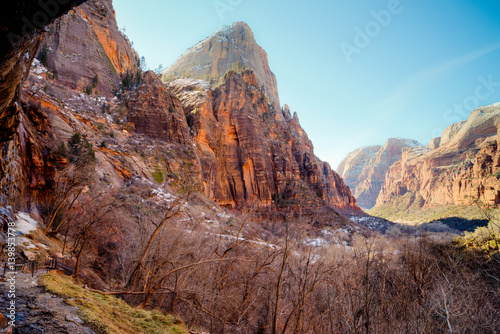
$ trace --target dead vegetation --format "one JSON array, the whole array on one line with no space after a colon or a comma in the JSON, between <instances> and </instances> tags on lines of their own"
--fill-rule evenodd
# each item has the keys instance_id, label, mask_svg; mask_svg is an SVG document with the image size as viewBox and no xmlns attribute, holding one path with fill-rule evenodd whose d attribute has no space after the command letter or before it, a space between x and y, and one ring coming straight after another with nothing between
<instances>
[{"instance_id":1,"label":"dead vegetation","mask_svg":"<svg viewBox=\"0 0 500 334\"><path fill-rule=\"evenodd\" d=\"M199 195L189 182L176 184L176 191L167 185L159 186L144 178L133 178L119 191L110 191L91 181L88 188L79 187L68 196L64 186L55 193L50 203L65 203L61 206L52 204L47 226L47 234L63 241L63 249L72 254L76 276L101 296L117 296L141 310L155 309L178 316L194 331L220 333L493 333L500 332L500 270L498 247L487 255L444 240L438 241L431 232L408 234L392 230L386 236L361 228L349 233L346 221L330 228L338 228L351 236L342 240L332 237L320 245L308 241L331 227L317 224L317 217L299 218L285 206L276 207L273 219L255 222L251 212L246 215L227 214Z\"/></svg>"}]
</instances>

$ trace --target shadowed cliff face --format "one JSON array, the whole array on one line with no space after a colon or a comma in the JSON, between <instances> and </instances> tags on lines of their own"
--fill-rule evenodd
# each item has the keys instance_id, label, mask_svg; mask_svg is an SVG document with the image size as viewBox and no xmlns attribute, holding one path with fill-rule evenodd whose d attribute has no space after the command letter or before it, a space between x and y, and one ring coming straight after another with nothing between
<instances>
[{"instance_id":1,"label":"shadowed cliff face","mask_svg":"<svg viewBox=\"0 0 500 334\"><path fill-rule=\"evenodd\" d=\"M343 209L358 209L354 198L339 176L331 170L330 166L315 157L312 144L300 125L296 113L293 118L287 105L284 110L276 110L266 101L265 92L258 84L255 74L251 71L246 71L242 74L231 72L227 75L223 84L214 89L207 88L202 81L183 79L172 82L167 88L181 99L188 118L192 119L191 129L196 139L201 164L202 178L207 196L223 205L237 207L242 205L264 207L287 202L293 202L298 206L316 206L327 205Z\"/></svg>"},{"instance_id":2,"label":"shadowed cliff face","mask_svg":"<svg viewBox=\"0 0 500 334\"><path fill-rule=\"evenodd\" d=\"M63 15L74 6L81 4L86 0L56 1L20 0L3 3L0 15L0 128L0 142L11 140L19 123L20 102L19 104L20 84L27 73L40 44L43 29L55 19Z\"/></svg>"},{"instance_id":3,"label":"shadowed cliff face","mask_svg":"<svg viewBox=\"0 0 500 334\"><path fill-rule=\"evenodd\" d=\"M182 144L189 142L191 138L189 134L189 130L183 110L181 102L168 91L154 72L150 71L145 74L141 84L131 96L128 104L129 110L128 120L135 125L136 131L147 135L156 138L171 142Z\"/></svg>"}]
</instances>

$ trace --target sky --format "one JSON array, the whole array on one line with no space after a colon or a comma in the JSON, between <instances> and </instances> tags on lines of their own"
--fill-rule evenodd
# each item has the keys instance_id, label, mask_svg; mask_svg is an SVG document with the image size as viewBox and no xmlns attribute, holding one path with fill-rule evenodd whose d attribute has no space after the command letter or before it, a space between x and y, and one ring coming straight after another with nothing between
<instances>
[{"instance_id":1,"label":"sky","mask_svg":"<svg viewBox=\"0 0 500 334\"><path fill-rule=\"evenodd\" d=\"M267 52L271 69L277 77L280 100L298 114L301 124L314 144L316 155L335 168L348 153L359 147L384 144L388 138L397 137L415 139L425 145L434 137L440 136L447 126L466 119L472 110L481 106L500 102L500 0L467 1L463 0L334 0L324 1L266 0L144 0L140 4L135 0L114 0L118 25L124 29L140 55L145 57L149 67L154 70L161 64L167 68L189 48L210 35L221 27L242 20L251 27L257 41Z\"/></svg>"}]
</instances>

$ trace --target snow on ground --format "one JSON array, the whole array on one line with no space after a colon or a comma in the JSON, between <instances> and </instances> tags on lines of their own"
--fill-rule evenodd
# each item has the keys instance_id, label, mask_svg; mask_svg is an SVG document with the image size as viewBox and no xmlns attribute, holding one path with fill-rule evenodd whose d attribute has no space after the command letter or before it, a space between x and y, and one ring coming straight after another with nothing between
<instances>
[{"instance_id":1,"label":"snow on ground","mask_svg":"<svg viewBox=\"0 0 500 334\"><path fill-rule=\"evenodd\" d=\"M219 218L223 218L227 219L232 218L230 215L224 212L220 213L219 212L216 216ZM214 210L216 210L215 208L214 206Z\"/></svg>"},{"instance_id":2,"label":"snow on ground","mask_svg":"<svg viewBox=\"0 0 500 334\"><path fill-rule=\"evenodd\" d=\"M15 223L16 225L16 229L17 231L22 233L23 234L29 234L33 231L34 231L39 227L39 223L33 219L31 217L29 214L21 212L20 212L16 214L17 219Z\"/></svg>"},{"instance_id":3,"label":"snow on ground","mask_svg":"<svg viewBox=\"0 0 500 334\"><path fill-rule=\"evenodd\" d=\"M177 199L175 196L170 193L165 193L162 188L155 188L157 189L153 189L152 192L156 197L159 201L161 201L165 203L170 203L176 200Z\"/></svg>"},{"instance_id":4,"label":"snow on ground","mask_svg":"<svg viewBox=\"0 0 500 334\"><path fill-rule=\"evenodd\" d=\"M30 239L23 237L18 236L16 239L16 245L19 247L24 247L24 249L35 249L37 248L34 243Z\"/></svg>"},{"instance_id":5,"label":"snow on ground","mask_svg":"<svg viewBox=\"0 0 500 334\"><path fill-rule=\"evenodd\" d=\"M304 242L304 244L309 246L316 247L321 247L327 245L328 243L325 239L321 238L315 238L313 239L306 239Z\"/></svg>"}]
</instances>

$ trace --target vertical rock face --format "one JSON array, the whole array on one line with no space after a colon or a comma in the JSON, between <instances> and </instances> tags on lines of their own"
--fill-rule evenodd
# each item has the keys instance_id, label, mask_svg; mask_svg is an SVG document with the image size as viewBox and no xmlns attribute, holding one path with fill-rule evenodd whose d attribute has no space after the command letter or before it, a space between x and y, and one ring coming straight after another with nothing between
<instances>
[{"instance_id":1,"label":"vertical rock face","mask_svg":"<svg viewBox=\"0 0 500 334\"><path fill-rule=\"evenodd\" d=\"M145 74L141 84L131 96L128 104L129 110L128 120L134 124L137 132L145 134L149 136L167 141L183 144L190 140L189 130L183 110L181 102L168 91L154 72L149 71Z\"/></svg>"},{"instance_id":2,"label":"vertical rock face","mask_svg":"<svg viewBox=\"0 0 500 334\"><path fill-rule=\"evenodd\" d=\"M445 130L441 138L425 149L413 149L403 153L402 159L391 166L376 205L393 205L405 195L409 206L416 200L424 205L470 204L478 200L491 205L500 205L500 181L497 175L500 168L500 155L498 151L498 125L500 121L500 103L490 106L482 107L472 112L468 120L452 125Z\"/></svg>"},{"instance_id":3,"label":"vertical rock face","mask_svg":"<svg viewBox=\"0 0 500 334\"><path fill-rule=\"evenodd\" d=\"M163 72L163 79L179 77L186 77L217 81L221 77L223 77L227 70L234 69L238 66L253 70L260 84L264 85L266 93L272 102L274 102L276 107L280 106L276 77L271 71L269 66L267 53L256 43L253 33L248 25L243 22L238 22L230 26L223 27L212 35L186 51L175 63Z\"/></svg>"},{"instance_id":4,"label":"vertical rock face","mask_svg":"<svg viewBox=\"0 0 500 334\"><path fill-rule=\"evenodd\" d=\"M382 146L377 145L375 146L369 146L357 149L347 155L341 162L338 166L336 170L343 179L346 184L354 191L357 185L363 181L360 178L360 176L363 172L367 165L373 157L373 156L379 152Z\"/></svg>"},{"instance_id":5,"label":"vertical rock face","mask_svg":"<svg viewBox=\"0 0 500 334\"><path fill-rule=\"evenodd\" d=\"M360 149L349 154L339 165L338 171L350 188L354 190L354 195L357 199L359 206L366 208L371 208L375 205L387 173L392 164L400 160L403 150L410 148L420 147L422 145L414 140L398 138L391 138L382 146L373 146Z\"/></svg>"},{"instance_id":6,"label":"vertical rock face","mask_svg":"<svg viewBox=\"0 0 500 334\"><path fill-rule=\"evenodd\" d=\"M47 48L47 65L50 71L54 73L59 81L72 89L83 91L90 84L99 95L112 96L114 90L118 89L121 78L128 70L135 75L138 67L138 56L132 48L129 40L119 31L111 0L89 0L88 2L62 18L52 25L43 46Z\"/></svg>"},{"instance_id":7,"label":"vertical rock face","mask_svg":"<svg viewBox=\"0 0 500 334\"><path fill-rule=\"evenodd\" d=\"M89 0L88 4L70 13L50 27L46 44L48 72L30 76L39 87L48 86L47 92L33 93L27 84L26 97L22 105L25 110L20 112L22 122L14 142L4 145L0 184L5 190L9 184L19 186L7 188L10 193L21 193L26 189L43 192L52 183L56 164L65 164L52 153L60 142L74 131L81 131L96 143L103 143L98 149L98 156L104 156L102 170L121 163L108 155L119 154L117 142L127 146L129 132L122 129L104 107L101 115L100 104L109 102L114 116L118 117L118 111L128 110L128 120L134 124L137 132L167 142L169 149L189 151L186 158L195 160L193 164L185 163L187 169L195 166L208 196L223 205L234 207L254 207L263 208L292 203L294 209L314 211L318 208L332 207L348 210L359 210L349 189L327 163L321 161L314 154L313 145L301 127L297 115L292 115L289 108L280 109L275 78L269 69L265 52L256 44L249 28L243 24L237 24L220 35L221 45L213 45L211 56L222 58L220 62L214 60L214 73L224 72L237 62L233 54L251 70L232 72L225 74L216 88L200 80L184 79L175 81L166 88L153 72L144 74L142 83L123 100L107 99L117 87L124 72L137 70L137 57L124 37L118 33L110 0ZM15 170L24 175L24 183L7 179ZM81 93L84 87L92 85L93 96ZM106 132L119 130L116 139L107 138ZM130 135L130 143L141 142L141 136ZM233 53L237 46L245 51ZM106 140L114 143L106 148ZM136 163L143 164L142 159L136 159ZM35 52L30 52L29 58L33 58Z\"/></svg>"},{"instance_id":8,"label":"vertical rock face","mask_svg":"<svg viewBox=\"0 0 500 334\"><path fill-rule=\"evenodd\" d=\"M19 115L21 111L20 101L21 85L27 76L32 62L35 56L41 41L41 35L37 35L30 40L22 40L10 54L6 56L0 64L0 76L2 79L0 82L0 143L13 139L14 135L19 124Z\"/></svg>"},{"instance_id":9,"label":"vertical rock face","mask_svg":"<svg viewBox=\"0 0 500 334\"><path fill-rule=\"evenodd\" d=\"M269 206L273 203L294 199L302 201L300 205L309 205L316 206L325 204L338 208L353 210L358 210L356 202L349 189L337 174L331 170L330 166L315 157L312 144L301 127L296 115L292 116L287 106L282 110L275 110L266 99L265 94L252 71L246 71L241 74L233 72L228 73L223 84L214 89L207 89L201 81L182 79L170 83L168 89L178 96L183 103L185 111L192 120L191 128L196 139L202 168L202 178L207 195L221 204L233 207L244 205Z\"/></svg>"},{"instance_id":10,"label":"vertical rock face","mask_svg":"<svg viewBox=\"0 0 500 334\"><path fill-rule=\"evenodd\" d=\"M500 176L498 172L500 171L500 142L497 140L486 143L475 157L475 161L473 165L460 174L458 178L454 180L453 189L453 199L456 204L470 204L477 200L488 205L497 206L500 204Z\"/></svg>"},{"instance_id":11,"label":"vertical rock face","mask_svg":"<svg viewBox=\"0 0 500 334\"><path fill-rule=\"evenodd\" d=\"M196 140L198 156L201 166L201 177L207 196L223 205L234 207L245 206L265 207L292 201L299 207L315 207L323 205L350 210L359 210L353 196L338 174L334 172L328 164L319 160L314 154L313 145L301 127L297 115L292 115L288 106L278 110L280 104L275 76L270 70L266 53L256 42L250 28L245 23L239 22L229 27L224 27L185 52L172 66L163 72L163 80L167 82L167 88L182 101L191 131Z\"/></svg>"},{"instance_id":12,"label":"vertical rock face","mask_svg":"<svg viewBox=\"0 0 500 334\"><path fill-rule=\"evenodd\" d=\"M74 6L81 4L85 0L77 0L65 1L61 4L57 2L49 6L36 0L21 0L4 3L0 15L0 71L0 115L0 143L12 139L19 123L20 102L20 84L25 78L40 44L43 28L48 24L68 11Z\"/></svg>"},{"instance_id":13,"label":"vertical rock face","mask_svg":"<svg viewBox=\"0 0 500 334\"><path fill-rule=\"evenodd\" d=\"M21 89L23 81L27 78L29 70L41 42L44 27L49 24L55 19L61 16L73 7L84 2L86 0L73 0L53 3L49 6L36 0L21 0L3 3L0 15L0 73L0 151L1 156L0 165L0 205L19 204L18 201L25 189L28 180L24 164L26 153L22 136L17 132L21 117L22 110L21 103Z\"/></svg>"}]
</instances>

